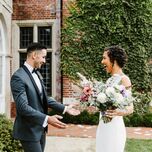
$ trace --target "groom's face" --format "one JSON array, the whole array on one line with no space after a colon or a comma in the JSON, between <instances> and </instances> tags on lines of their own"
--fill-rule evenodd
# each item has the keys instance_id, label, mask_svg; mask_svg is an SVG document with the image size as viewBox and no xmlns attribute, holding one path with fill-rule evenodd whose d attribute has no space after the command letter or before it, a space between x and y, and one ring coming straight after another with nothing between
<instances>
[{"instance_id":1,"label":"groom's face","mask_svg":"<svg viewBox=\"0 0 152 152\"><path fill-rule=\"evenodd\" d=\"M46 64L46 57L47 53L46 49L41 49L43 50L37 51L35 52L34 61L34 67L37 68L41 68L41 67L45 62Z\"/></svg>"}]
</instances>

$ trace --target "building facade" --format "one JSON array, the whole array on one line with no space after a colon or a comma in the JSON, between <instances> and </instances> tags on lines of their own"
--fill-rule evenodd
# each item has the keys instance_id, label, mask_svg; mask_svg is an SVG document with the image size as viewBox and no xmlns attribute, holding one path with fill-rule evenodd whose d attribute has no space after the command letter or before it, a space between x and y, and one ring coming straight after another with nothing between
<instances>
[{"instance_id":1,"label":"building facade","mask_svg":"<svg viewBox=\"0 0 152 152\"><path fill-rule=\"evenodd\" d=\"M33 42L39 42L43 44L48 48L46 65L42 69L41 73L42 73L47 90L48 95L53 97L60 102L67 103L72 100L72 93L70 80L66 77L61 77L60 60L60 39L61 19L63 15L67 15L67 10L66 5L69 0L12 0L1 0L0 3L0 114L5 114L9 117L15 117L15 103L12 96L10 88L10 79L12 75L18 68L22 66L25 60L26 56L26 49L29 44Z\"/></svg>"},{"instance_id":2,"label":"building facade","mask_svg":"<svg viewBox=\"0 0 152 152\"><path fill-rule=\"evenodd\" d=\"M0 113L3 114L5 113L8 117L10 114L10 97L11 99L10 91L10 87L7 86L11 85L9 83L11 72L11 61L12 57L11 46L11 33L12 11L12 0L1 0L0 3Z\"/></svg>"},{"instance_id":3,"label":"building facade","mask_svg":"<svg viewBox=\"0 0 152 152\"><path fill-rule=\"evenodd\" d=\"M12 26L12 64L11 69L12 67L12 73L17 70L17 69L23 65L26 57L26 49L29 44L33 42L39 42L47 47L47 58L45 66L43 66L41 72L44 78L44 80L48 95L54 97L56 100L61 101L61 83L60 60L60 28L61 16L60 18L61 10L61 0L14 0L13 3ZM15 113L15 105L13 99L11 102L11 116L14 117Z\"/></svg>"}]
</instances>

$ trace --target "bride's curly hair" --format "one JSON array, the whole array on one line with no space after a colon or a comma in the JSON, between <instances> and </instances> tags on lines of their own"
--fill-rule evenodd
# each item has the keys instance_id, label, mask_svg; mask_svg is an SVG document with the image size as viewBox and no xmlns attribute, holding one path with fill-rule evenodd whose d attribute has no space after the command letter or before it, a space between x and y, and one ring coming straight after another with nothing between
<instances>
[{"instance_id":1,"label":"bride's curly hair","mask_svg":"<svg viewBox=\"0 0 152 152\"><path fill-rule=\"evenodd\" d=\"M106 51L107 51L107 53L110 59L111 63L115 64L114 63L114 61L116 61L119 67L122 68L123 68L126 63L128 58L126 53L124 49L116 45L108 47L107 47L103 50Z\"/></svg>"}]
</instances>

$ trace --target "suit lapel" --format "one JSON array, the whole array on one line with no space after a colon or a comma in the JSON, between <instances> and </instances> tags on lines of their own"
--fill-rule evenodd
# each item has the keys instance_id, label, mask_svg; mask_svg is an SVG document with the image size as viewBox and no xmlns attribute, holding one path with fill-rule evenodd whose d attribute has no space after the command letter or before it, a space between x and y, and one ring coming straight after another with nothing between
<instances>
[{"instance_id":1,"label":"suit lapel","mask_svg":"<svg viewBox=\"0 0 152 152\"><path fill-rule=\"evenodd\" d=\"M42 87L43 90L45 95L47 96L46 93L45 84L44 86L43 78L40 72L38 71L37 70L37 74L40 80Z\"/></svg>"},{"instance_id":2,"label":"suit lapel","mask_svg":"<svg viewBox=\"0 0 152 152\"><path fill-rule=\"evenodd\" d=\"M30 77L31 81L33 84L34 88L35 88L38 95L42 104L43 104L43 100L42 102L40 92L35 82L33 77L32 76L32 75L25 65L22 66L24 67L22 67L28 75Z\"/></svg>"},{"instance_id":3,"label":"suit lapel","mask_svg":"<svg viewBox=\"0 0 152 152\"><path fill-rule=\"evenodd\" d=\"M38 71L37 70L37 74L40 80L42 86L43 94L43 98L45 98L43 101L43 103L46 109L45 109L47 113L48 106L47 101L47 95L45 87L43 80L43 78L40 72Z\"/></svg>"}]
</instances>

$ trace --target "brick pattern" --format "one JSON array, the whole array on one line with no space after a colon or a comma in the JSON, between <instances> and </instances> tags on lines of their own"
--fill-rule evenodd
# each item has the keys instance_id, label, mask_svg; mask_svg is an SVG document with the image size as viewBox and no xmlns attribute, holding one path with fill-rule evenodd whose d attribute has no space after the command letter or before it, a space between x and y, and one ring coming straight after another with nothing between
<instances>
[{"instance_id":1,"label":"brick pattern","mask_svg":"<svg viewBox=\"0 0 152 152\"><path fill-rule=\"evenodd\" d=\"M67 9L67 7L69 0L63 0L62 5L62 9L63 15L62 13L63 17L63 18L69 15L69 13Z\"/></svg>"},{"instance_id":2,"label":"brick pattern","mask_svg":"<svg viewBox=\"0 0 152 152\"><path fill-rule=\"evenodd\" d=\"M33 20L50 19L54 19L56 16L56 0L13 0L13 14L12 19L15 20Z\"/></svg>"},{"instance_id":3,"label":"brick pattern","mask_svg":"<svg viewBox=\"0 0 152 152\"><path fill-rule=\"evenodd\" d=\"M96 135L97 125L90 125L72 124L68 124L68 126L63 130L64 129L59 129L54 127L50 125L49 124L47 136L65 137L69 137L86 138L92 138L92 139L96 137ZM152 139L152 128L144 127L126 127L127 137L127 138L132 139Z\"/></svg>"},{"instance_id":4,"label":"brick pattern","mask_svg":"<svg viewBox=\"0 0 152 152\"><path fill-rule=\"evenodd\" d=\"M72 82L70 80L67 76L63 76L63 98L72 98L73 97ZM63 0L62 3L62 16L63 22L64 22L65 17L69 16L68 7L67 9L68 3L69 2L71 1L69 0Z\"/></svg>"},{"instance_id":5,"label":"brick pattern","mask_svg":"<svg viewBox=\"0 0 152 152\"><path fill-rule=\"evenodd\" d=\"M11 102L11 118L14 118L16 115L16 107L15 102Z\"/></svg>"},{"instance_id":6,"label":"brick pattern","mask_svg":"<svg viewBox=\"0 0 152 152\"><path fill-rule=\"evenodd\" d=\"M72 97L73 92L72 87L72 83L68 77L64 76L63 77L63 98L72 98L73 96Z\"/></svg>"}]
</instances>

